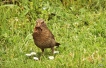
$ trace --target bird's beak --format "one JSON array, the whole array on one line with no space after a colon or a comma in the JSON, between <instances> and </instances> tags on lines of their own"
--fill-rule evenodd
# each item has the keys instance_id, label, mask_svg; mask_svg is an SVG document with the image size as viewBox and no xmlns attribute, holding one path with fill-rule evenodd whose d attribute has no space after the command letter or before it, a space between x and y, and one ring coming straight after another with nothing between
<instances>
[{"instance_id":1,"label":"bird's beak","mask_svg":"<svg viewBox=\"0 0 106 68\"><path fill-rule=\"evenodd\" d=\"M40 23L38 23L36 27L40 27Z\"/></svg>"}]
</instances>

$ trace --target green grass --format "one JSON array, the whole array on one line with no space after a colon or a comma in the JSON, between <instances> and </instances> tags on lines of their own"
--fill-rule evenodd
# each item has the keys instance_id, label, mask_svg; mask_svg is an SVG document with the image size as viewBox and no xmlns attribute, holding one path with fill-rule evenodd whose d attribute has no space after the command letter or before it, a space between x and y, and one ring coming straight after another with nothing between
<instances>
[{"instance_id":1,"label":"green grass","mask_svg":"<svg viewBox=\"0 0 106 68\"><path fill-rule=\"evenodd\" d=\"M71 2L68 0L61 2L58 0L43 0L33 0L29 1L25 0L19 0L19 5L12 4L4 4L0 2L0 33L0 68L105 68L106 66L106 7L105 5L106 1L102 0L92 0L94 1L89 0L87 1L79 0L73 1L75 0L71 0ZM33 52L31 51L37 52L37 57L41 51L40 49L36 47L33 41L32 36L33 31L35 24L35 22L37 18L42 18L46 20L47 25L54 35L57 42L61 43L61 44L59 48L55 48L56 51L57 49L60 53L55 55L55 59L53 60L49 60L48 57L52 51L49 49L46 50L44 56L41 57L41 60L37 61L33 60L32 57L28 57L24 54L28 53Z\"/></svg>"}]
</instances>

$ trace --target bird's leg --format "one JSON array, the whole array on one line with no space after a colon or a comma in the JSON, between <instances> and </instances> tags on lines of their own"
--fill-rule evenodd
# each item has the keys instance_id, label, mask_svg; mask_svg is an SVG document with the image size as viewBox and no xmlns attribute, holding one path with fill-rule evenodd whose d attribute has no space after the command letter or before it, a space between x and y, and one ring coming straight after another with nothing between
<instances>
[{"instance_id":1,"label":"bird's leg","mask_svg":"<svg viewBox=\"0 0 106 68\"><path fill-rule=\"evenodd\" d=\"M44 48L41 48L42 53L40 55L39 59L41 59L41 56L45 55L44 54Z\"/></svg>"},{"instance_id":2,"label":"bird's leg","mask_svg":"<svg viewBox=\"0 0 106 68\"><path fill-rule=\"evenodd\" d=\"M42 56L44 53L44 49L42 47L41 51L42 49Z\"/></svg>"},{"instance_id":3,"label":"bird's leg","mask_svg":"<svg viewBox=\"0 0 106 68\"><path fill-rule=\"evenodd\" d=\"M54 53L54 47L51 47L52 52L52 56Z\"/></svg>"}]
</instances>

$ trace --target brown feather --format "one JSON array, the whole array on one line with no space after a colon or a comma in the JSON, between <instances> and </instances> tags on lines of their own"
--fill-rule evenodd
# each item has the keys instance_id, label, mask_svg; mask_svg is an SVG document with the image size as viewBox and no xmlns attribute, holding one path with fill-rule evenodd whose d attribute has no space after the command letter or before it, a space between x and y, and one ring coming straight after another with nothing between
<instances>
[{"instance_id":1,"label":"brown feather","mask_svg":"<svg viewBox=\"0 0 106 68\"><path fill-rule=\"evenodd\" d=\"M47 48L51 48L52 50L53 53L54 51L54 46L58 46L61 44L59 43L58 43L55 41L54 36L51 31L50 31L46 25L46 24L43 19L37 19L35 29L34 27L33 37L35 45L41 49L43 53L44 51L44 49Z\"/></svg>"}]
</instances>

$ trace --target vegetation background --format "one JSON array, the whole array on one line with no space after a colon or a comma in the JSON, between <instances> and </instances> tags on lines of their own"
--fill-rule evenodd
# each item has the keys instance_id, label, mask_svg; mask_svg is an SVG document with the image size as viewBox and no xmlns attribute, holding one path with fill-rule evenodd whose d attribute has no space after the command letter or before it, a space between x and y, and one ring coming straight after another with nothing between
<instances>
[{"instance_id":1,"label":"vegetation background","mask_svg":"<svg viewBox=\"0 0 106 68\"><path fill-rule=\"evenodd\" d=\"M0 0L0 68L106 68L106 0ZM24 54L28 53L33 52L31 51L37 52L37 56L39 55L40 49L36 47L33 41L32 37L33 29L35 25L35 22L37 18L44 18L49 28L53 33L57 41L61 43L61 47L55 49L61 52L60 53L56 55L54 60L49 60L48 57L50 53L51 50L47 49L44 56L38 61L33 60L32 57L28 57Z\"/></svg>"}]
</instances>

